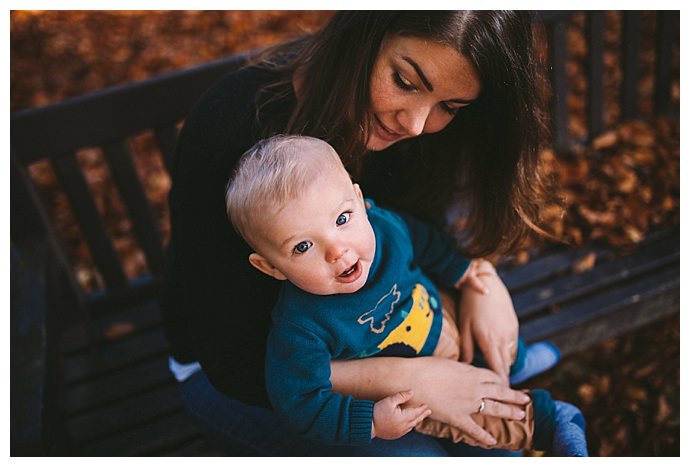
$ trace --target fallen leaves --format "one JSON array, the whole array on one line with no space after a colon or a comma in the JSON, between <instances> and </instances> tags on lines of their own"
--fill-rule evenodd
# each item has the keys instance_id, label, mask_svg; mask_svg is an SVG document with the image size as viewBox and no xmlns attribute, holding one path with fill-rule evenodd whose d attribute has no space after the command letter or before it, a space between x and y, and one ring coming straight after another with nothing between
<instances>
[{"instance_id":1,"label":"fallen leaves","mask_svg":"<svg viewBox=\"0 0 690 467\"><path fill-rule=\"evenodd\" d=\"M558 195L564 202L565 214L561 217L551 214L557 208L548 206L543 212L546 228L568 244L579 246L596 241L621 249L626 249L641 241L651 228L678 224L680 215L680 158L679 125L666 117L658 117L648 122L634 121L624 122L614 129L609 130L593 142L591 147L576 146L570 154L554 155L550 149L541 154L548 162L544 166L558 188ZM527 245L539 244L538 240Z\"/></svg>"},{"instance_id":2,"label":"fallen leaves","mask_svg":"<svg viewBox=\"0 0 690 467\"><path fill-rule=\"evenodd\" d=\"M11 110L14 111L88 93L93 91L210 61L241 51L253 49L286 40L314 29L323 23L332 13L328 11L257 11L245 10L223 11L14 11L10 12L11 42Z\"/></svg>"},{"instance_id":3,"label":"fallen leaves","mask_svg":"<svg viewBox=\"0 0 690 467\"><path fill-rule=\"evenodd\" d=\"M679 316L675 315L638 331L605 342L587 350L565 358L553 370L530 381L528 386L548 388L555 399L568 401L581 408L587 423L586 430L590 454L594 456L678 456L680 452L679 428L680 424L680 388Z\"/></svg>"},{"instance_id":4,"label":"fallen leaves","mask_svg":"<svg viewBox=\"0 0 690 467\"><path fill-rule=\"evenodd\" d=\"M104 335L106 339L111 340L116 340L124 337L133 333L136 329L135 324L128 322L115 322L107 327L104 331Z\"/></svg>"},{"instance_id":5,"label":"fallen leaves","mask_svg":"<svg viewBox=\"0 0 690 467\"><path fill-rule=\"evenodd\" d=\"M615 145L618 141L618 136L617 132L609 130L603 133L594 139L591 144L593 149L598 150L609 148Z\"/></svg>"},{"instance_id":6,"label":"fallen leaves","mask_svg":"<svg viewBox=\"0 0 690 467\"><path fill-rule=\"evenodd\" d=\"M585 256L579 259L574 262L571 268L574 273L581 273L590 270L595 266L596 262L597 256L595 252L588 252Z\"/></svg>"}]
</instances>

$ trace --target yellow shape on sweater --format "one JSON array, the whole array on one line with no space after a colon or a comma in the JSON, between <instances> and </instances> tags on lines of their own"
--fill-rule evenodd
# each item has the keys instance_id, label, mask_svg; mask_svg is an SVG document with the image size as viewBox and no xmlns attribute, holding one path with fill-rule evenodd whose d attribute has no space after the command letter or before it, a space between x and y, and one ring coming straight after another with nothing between
<instances>
[{"instance_id":1,"label":"yellow shape on sweater","mask_svg":"<svg viewBox=\"0 0 690 467\"><path fill-rule=\"evenodd\" d=\"M381 350L396 344L405 345L414 349L417 354L420 353L428 337L433 321L433 311L430 306L429 301L429 294L423 285L417 283L412 292L413 304L410 311L401 324L392 331L377 347Z\"/></svg>"}]
</instances>

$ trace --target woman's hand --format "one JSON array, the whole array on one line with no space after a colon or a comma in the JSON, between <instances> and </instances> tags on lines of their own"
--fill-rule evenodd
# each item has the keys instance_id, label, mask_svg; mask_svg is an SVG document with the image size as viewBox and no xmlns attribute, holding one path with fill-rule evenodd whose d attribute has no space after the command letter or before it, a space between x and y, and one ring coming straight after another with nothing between
<instances>
[{"instance_id":1,"label":"woman's hand","mask_svg":"<svg viewBox=\"0 0 690 467\"><path fill-rule=\"evenodd\" d=\"M448 423L458 428L468 435L467 444L490 447L497 443L495 439L472 419L471 415L478 413L484 401L483 414L503 418L519 420L524 418L525 414L522 406L530 400L523 392L513 390L503 384L502 378L491 370L478 368L464 363L435 357L413 358L419 365L416 372L420 384L415 390L411 403L416 404L426 404L432 413L431 418Z\"/></svg>"},{"instance_id":2,"label":"woman's hand","mask_svg":"<svg viewBox=\"0 0 690 467\"><path fill-rule=\"evenodd\" d=\"M489 290L487 294L478 293L474 287L463 286L461 299L459 303L459 327L461 339L461 361L470 363L474 357L474 347L475 341L484 357L488 366L500 376L506 385L508 382L509 370L515 358L517 349L518 327L518 322L511 298L507 289L491 264L483 260L479 260L476 274Z\"/></svg>"},{"instance_id":3,"label":"woman's hand","mask_svg":"<svg viewBox=\"0 0 690 467\"><path fill-rule=\"evenodd\" d=\"M459 281L455 284L454 288L459 289L463 286L472 288L479 293L487 294L489 289L487 287L480 277L480 273L486 261L481 259L476 259L471 261L467 269Z\"/></svg>"},{"instance_id":4,"label":"woman's hand","mask_svg":"<svg viewBox=\"0 0 690 467\"><path fill-rule=\"evenodd\" d=\"M520 406L527 403L530 399L522 392L513 390L503 384L502 378L490 370L477 368L467 364L437 357L402 358L388 357L377 357L357 360L331 362L331 381L335 391L363 399L377 400L407 389L413 390L413 398L406 404L411 407L425 405L431 410L431 418L453 424L468 435L467 444L489 447L495 444L495 439L472 419L471 415L478 412L483 400L484 408L482 413L498 417L518 420L524 418L524 412Z\"/></svg>"}]
</instances>

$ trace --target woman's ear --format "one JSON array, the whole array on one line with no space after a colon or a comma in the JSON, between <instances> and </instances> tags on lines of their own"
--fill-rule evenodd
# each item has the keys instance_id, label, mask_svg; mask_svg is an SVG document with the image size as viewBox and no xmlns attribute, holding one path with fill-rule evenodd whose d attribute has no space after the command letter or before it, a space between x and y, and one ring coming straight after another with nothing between
<instances>
[{"instance_id":1,"label":"woman's ear","mask_svg":"<svg viewBox=\"0 0 690 467\"><path fill-rule=\"evenodd\" d=\"M251 253L249 256L249 261L251 265L260 271L278 280L286 280L287 278L283 273L273 266L269 260L262 256L257 253Z\"/></svg>"}]
</instances>

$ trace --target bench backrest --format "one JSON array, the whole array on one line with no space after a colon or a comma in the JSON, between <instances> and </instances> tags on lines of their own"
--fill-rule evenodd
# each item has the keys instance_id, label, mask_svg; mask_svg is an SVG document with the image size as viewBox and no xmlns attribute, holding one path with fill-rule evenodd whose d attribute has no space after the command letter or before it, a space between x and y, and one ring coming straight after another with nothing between
<instances>
[{"instance_id":1,"label":"bench backrest","mask_svg":"<svg viewBox=\"0 0 690 467\"><path fill-rule=\"evenodd\" d=\"M164 265L163 241L135 166L127 138L145 131L153 131L156 145L167 171L171 169L179 124L202 93L219 77L243 65L248 57L246 52L199 66L124 85L43 107L31 109L14 114L11 118L12 200L12 242L17 243L23 238L38 234L55 238L54 228L26 169L38 161L48 159L65 195L104 285L104 290L83 297L87 302L104 300L116 295L126 295L134 289L152 284L160 279ZM99 147L107 161L113 181L125 205L135 234L145 257L149 274L134 281L127 279L123 266L97 207L77 158L77 150ZM73 275L64 255L59 247L55 252L68 275ZM70 282L76 296L82 295L73 277Z\"/></svg>"},{"instance_id":2,"label":"bench backrest","mask_svg":"<svg viewBox=\"0 0 690 467\"><path fill-rule=\"evenodd\" d=\"M93 306L155 288L160 280L164 265L163 241L135 166L127 139L144 131L152 131L165 167L170 170L179 125L197 98L221 75L242 65L248 54L241 54L196 67L117 87L52 105L20 112L11 116L12 201L11 236L14 245L33 235L48 235L76 299ZM124 204L148 267L148 274L132 280L128 278L92 196L76 155L77 150L98 146L107 161L113 181ZM49 160L68 201L103 283L103 290L86 296L80 291L64 253L57 240L46 210L28 173L30 165L45 159ZM545 25L552 92L551 105L552 138L555 149L567 149L572 143L568 130L567 25L571 11L540 11L536 19ZM603 104L604 12L586 12L588 60L587 122L589 140L603 130ZM637 85L641 12L622 12L623 30L622 70L624 77L620 93L622 118L636 117ZM655 112L668 112L670 104L673 32L678 20L678 12L657 12L657 45L655 95Z\"/></svg>"}]
</instances>

